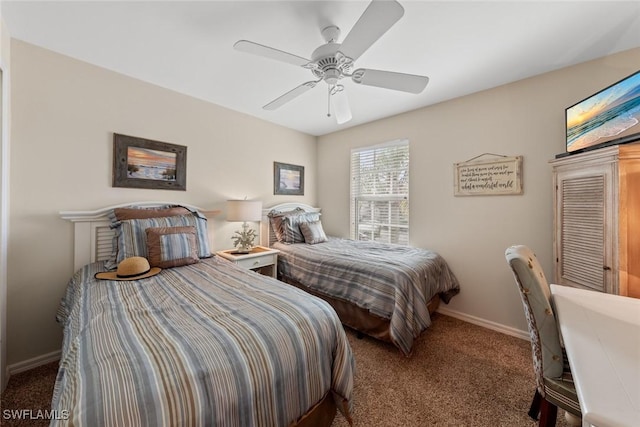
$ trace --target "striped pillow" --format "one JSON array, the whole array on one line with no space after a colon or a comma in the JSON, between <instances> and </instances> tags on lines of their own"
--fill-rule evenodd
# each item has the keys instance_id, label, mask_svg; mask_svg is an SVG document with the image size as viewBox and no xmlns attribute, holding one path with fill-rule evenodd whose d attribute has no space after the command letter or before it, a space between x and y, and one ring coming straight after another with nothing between
<instances>
[{"instance_id":1,"label":"striped pillow","mask_svg":"<svg viewBox=\"0 0 640 427\"><path fill-rule=\"evenodd\" d=\"M273 210L268 213L270 224L275 236L278 241L284 241L283 228L283 224L284 218L292 216L297 216L305 213L306 211L299 207L293 210L280 212Z\"/></svg>"},{"instance_id":2,"label":"striped pillow","mask_svg":"<svg viewBox=\"0 0 640 427\"><path fill-rule=\"evenodd\" d=\"M196 230L196 240L199 258L211 257L209 246L206 219L195 214L164 217L139 219L121 220L117 230L118 247L117 264L127 257L136 256L148 257L147 249L146 234L146 229L156 227L176 227L193 226Z\"/></svg>"},{"instance_id":3,"label":"striped pillow","mask_svg":"<svg viewBox=\"0 0 640 427\"><path fill-rule=\"evenodd\" d=\"M308 244L315 244L325 242L327 241L327 237L323 229L321 221L314 221L312 222L305 222L300 224L300 229L304 237L305 242Z\"/></svg>"},{"instance_id":4,"label":"striped pillow","mask_svg":"<svg viewBox=\"0 0 640 427\"><path fill-rule=\"evenodd\" d=\"M304 243L305 239L300 228L300 224L305 223L319 221L320 219L320 213L310 212L305 212L298 215L282 217L282 237L281 241L285 243Z\"/></svg>"},{"instance_id":5,"label":"striped pillow","mask_svg":"<svg viewBox=\"0 0 640 427\"><path fill-rule=\"evenodd\" d=\"M108 213L108 217L111 223L110 228L117 229L120 225L120 221L128 219L136 219L158 217L164 217L188 214L192 211L180 205L169 204L149 208L145 207L115 208ZM113 239L112 246L112 252L107 260L105 260L105 268L108 270L115 270L117 267L118 241L118 233L116 229Z\"/></svg>"},{"instance_id":6,"label":"striped pillow","mask_svg":"<svg viewBox=\"0 0 640 427\"><path fill-rule=\"evenodd\" d=\"M151 227L146 229L148 260L151 267L170 268L185 265L193 264L199 262L196 239L196 228L192 226L184 227Z\"/></svg>"}]
</instances>

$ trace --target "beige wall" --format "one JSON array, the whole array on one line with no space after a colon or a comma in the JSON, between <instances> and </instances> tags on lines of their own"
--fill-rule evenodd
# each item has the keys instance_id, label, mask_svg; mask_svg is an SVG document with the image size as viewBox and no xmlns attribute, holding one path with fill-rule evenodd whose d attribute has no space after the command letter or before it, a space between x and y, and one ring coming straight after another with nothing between
<instances>
[{"instance_id":1,"label":"beige wall","mask_svg":"<svg viewBox=\"0 0 640 427\"><path fill-rule=\"evenodd\" d=\"M54 318L58 304L72 271L72 225L57 216L60 210L90 210L114 204L140 200L186 202L208 209L224 209L224 201L231 198L261 199L266 207L292 198L272 195L273 161L305 165L305 196L295 199L313 205L316 201L316 138L311 136L275 125L60 55L13 39L12 44L12 118L10 226L8 284L8 364L14 364L60 349L62 332ZM187 192L112 188L112 132L143 137L187 146ZM224 214L209 223L215 231L215 250L231 246L230 236L240 225L224 222Z\"/></svg>"},{"instance_id":2,"label":"beige wall","mask_svg":"<svg viewBox=\"0 0 640 427\"><path fill-rule=\"evenodd\" d=\"M504 256L505 248L512 244L526 244L536 252L549 278L553 278L552 241L552 194L549 160L564 150L564 108L640 69L640 48L503 86L321 137L318 142L318 201L323 210L323 224L329 234L349 236L349 149L402 138L410 139L410 232L412 245L436 250L447 259L461 283L461 292L446 308L459 316L520 335L526 328L522 306ZM487 196L453 197L453 165L484 153L491 153L510 156L524 155L524 194L516 196Z\"/></svg>"}]
</instances>

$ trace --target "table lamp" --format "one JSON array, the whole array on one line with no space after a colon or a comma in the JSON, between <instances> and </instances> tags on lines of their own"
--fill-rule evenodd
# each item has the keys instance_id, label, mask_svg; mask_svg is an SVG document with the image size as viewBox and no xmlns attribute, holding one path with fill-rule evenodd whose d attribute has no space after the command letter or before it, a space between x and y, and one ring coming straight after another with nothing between
<instances>
[{"instance_id":1,"label":"table lamp","mask_svg":"<svg viewBox=\"0 0 640 427\"><path fill-rule=\"evenodd\" d=\"M236 231L232 239L233 243L236 248L236 253L249 253L253 247L254 240L257 235L255 230L249 228L248 221L260 221L262 214L262 205L261 201L252 201L246 200L228 200L226 205L227 209L227 221L239 222L243 222L242 231Z\"/></svg>"}]
</instances>

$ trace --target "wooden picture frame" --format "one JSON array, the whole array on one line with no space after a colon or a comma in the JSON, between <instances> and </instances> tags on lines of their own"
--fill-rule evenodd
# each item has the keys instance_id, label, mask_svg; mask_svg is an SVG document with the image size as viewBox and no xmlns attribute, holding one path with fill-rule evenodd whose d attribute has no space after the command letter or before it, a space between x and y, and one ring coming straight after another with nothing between
<instances>
[{"instance_id":1,"label":"wooden picture frame","mask_svg":"<svg viewBox=\"0 0 640 427\"><path fill-rule=\"evenodd\" d=\"M186 161L187 147L179 145L114 133L113 182L113 187L119 187L153 189L162 189L186 191Z\"/></svg>"},{"instance_id":2,"label":"wooden picture frame","mask_svg":"<svg viewBox=\"0 0 640 427\"><path fill-rule=\"evenodd\" d=\"M285 163L274 162L274 195L304 195L304 167Z\"/></svg>"}]
</instances>

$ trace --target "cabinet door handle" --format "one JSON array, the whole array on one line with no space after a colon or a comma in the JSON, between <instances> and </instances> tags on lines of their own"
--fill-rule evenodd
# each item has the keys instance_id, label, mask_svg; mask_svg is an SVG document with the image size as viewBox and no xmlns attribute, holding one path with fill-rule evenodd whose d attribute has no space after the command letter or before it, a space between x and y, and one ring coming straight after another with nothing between
<instances>
[{"instance_id":1,"label":"cabinet door handle","mask_svg":"<svg viewBox=\"0 0 640 427\"><path fill-rule=\"evenodd\" d=\"M603 266L603 270L608 271L609 271L612 269L608 266Z\"/></svg>"}]
</instances>

